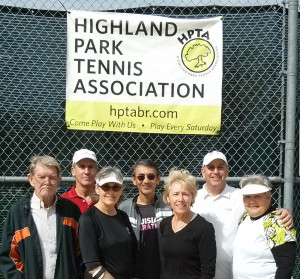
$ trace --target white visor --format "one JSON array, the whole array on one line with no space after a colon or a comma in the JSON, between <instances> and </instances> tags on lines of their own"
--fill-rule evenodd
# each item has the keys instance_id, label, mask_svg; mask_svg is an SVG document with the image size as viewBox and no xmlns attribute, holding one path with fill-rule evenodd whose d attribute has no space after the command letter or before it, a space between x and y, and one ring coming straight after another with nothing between
<instances>
[{"instance_id":1,"label":"white visor","mask_svg":"<svg viewBox=\"0 0 300 279\"><path fill-rule=\"evenodd\" d=\"M263 193L271 191L271 188L263 185L257 184L247 184L241 189L241 193L244 195L248 195L257 194Z\"/></svg>"},{"instance_id":2,"label":"white visor","mask_svg":"<svg viewBox=\"0 0 300 279\"><path fill-rule=\"evenodd\" d=\"M124 184L123 183L123 180L119 180L115 175L116 174L112 173L108 176L100 179L96 179L96 182L98 186L101 186L107 183L116 183L120 185Z\"/></svg>"}]
</instances>

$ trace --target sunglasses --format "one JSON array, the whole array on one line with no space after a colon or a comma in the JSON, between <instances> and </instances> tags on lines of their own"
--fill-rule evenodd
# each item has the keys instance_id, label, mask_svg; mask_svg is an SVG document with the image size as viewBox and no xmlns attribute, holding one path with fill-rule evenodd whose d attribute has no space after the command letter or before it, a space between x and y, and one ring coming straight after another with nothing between
<instances>
[{"instance_id":1,"label":"sunglasses","mask_svg":"<svg viewBox=\"0 0 300 279\"><path fill-rule=\"evenodd\" d=\"M101 188L101 189L106 192L112 190L115 192L117 192L121 190L122 186L118 185L108 186L110 185L105 184L99 187Z\"/></svg>"},{"instance_id":2,"label":"sunglasses","mask_svg":"<svg viewBox=\"0 0 300 279\"><path fill-rule=\"evenodd\" d=\"M144 174L140 174L137 176L135 176L139 181L143 181L146 177L147 175L148 180L154 180L156 177L156 175L152 173L146 175Z\"/></svg>"}]
</instances>

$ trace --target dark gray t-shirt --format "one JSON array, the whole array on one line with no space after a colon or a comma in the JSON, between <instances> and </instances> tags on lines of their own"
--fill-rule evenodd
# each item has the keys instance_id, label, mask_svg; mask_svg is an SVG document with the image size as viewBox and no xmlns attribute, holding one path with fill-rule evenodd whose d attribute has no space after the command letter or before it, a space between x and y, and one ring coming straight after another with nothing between
<instances>
[{"instance_id":1,"label":"dark gray t-shirt","mask_svg":"<svg viewBox=\"0 0 300 279\"><path fill-rule=\"evenodd\" d=\"M142 219L140 231L140 250L138 260L138 271L141 279L160 279L160 259L158 243L157 223L156 222L155 209L153 205L137 205L141 214Z\"/></svg>"}]
</instances>

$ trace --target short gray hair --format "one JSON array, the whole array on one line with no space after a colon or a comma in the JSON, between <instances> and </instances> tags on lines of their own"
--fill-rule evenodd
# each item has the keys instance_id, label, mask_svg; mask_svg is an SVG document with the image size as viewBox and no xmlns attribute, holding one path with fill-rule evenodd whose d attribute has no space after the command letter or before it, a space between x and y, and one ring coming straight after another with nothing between
<instances>
[{"instance_id":1,"label":"short gray hair","mask_svg":"<svg viewBox=\"0 0 300 279\"><path fill-rule=\"evenodd\" d=\"M239 184L241 188L249 184L256 184L265 186L270 188L271 190L273 187L273 186L271 182L268 178L268 177L262 174L251 174L246 176L241 180Z\"/></svg>"},{"instance_id":2,"label":"short gray hair","mask_svg":"<svg viewBox=\"0 0 300 279\"><path fill-rule=\"evenodd\" d=\"M60 175L61 173L61 169L60 165L56 159L48 155L40 156L34 155L36 156L32 156L30 159L29 173L33 175L35 174L35 171L37 164L41 164L47 166L52 166L56 168L57 170L57 175Z\"/></svg>"}]
</instances>

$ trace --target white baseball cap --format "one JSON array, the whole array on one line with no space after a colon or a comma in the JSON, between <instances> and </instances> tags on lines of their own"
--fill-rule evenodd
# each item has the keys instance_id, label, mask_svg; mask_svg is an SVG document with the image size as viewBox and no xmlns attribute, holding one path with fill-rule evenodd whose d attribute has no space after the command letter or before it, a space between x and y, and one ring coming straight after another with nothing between
<instances>
[{"instance_id":1,"label":"white baseball cap","mask_svg":"<svg viewBox=\"0 0 300 279\"><path fill-rule=\"evenodd\" d=\"M258 184L248 184L243 187L242 186L241 193L244 195L250 195L263 193L271 191L271 188L264 185Z\"/></svg>"},{"instance_id":2,"label":"white baseball cap","mask_svg":"<svg viewBox=\"0 0 300 279\"><path fill-rule=\"evenodd\" d=\"M205 166L212 162L214 160L219 159L223 160L226 164L228 167L228 163L226 157L222 152L217 151L213 151L205 155L204 159L203 160L203 165L201 166Z\"/></svg>"},{"instance_id":3,"label":"white baseball cap","mask_svg":"<svg viewBox=\"0 0 300 279\"><path fill-rule=\"evenodd\" d=\"M117 178L115 173L111 172L113 173L111 173L107 176L100 179L96 179L96 182L98 186L101 186L107 183L116 183L122 185L123 183L123 179L119 179Z\"/></svg>"},{"instance_id":4,"label":"white baseball cap","mask_svg":"<svg viewBox=\"0 0 300 279\"><path fill-rule=\"evenodd\" d=\"M94 152L87 149L83 149L79 150L74 153L73 160L73 164L75 164L79 162L80 160L85 159L90 159L96 162L97 164L97 159L95 154Z\"/></svg>"}]
</instances>

